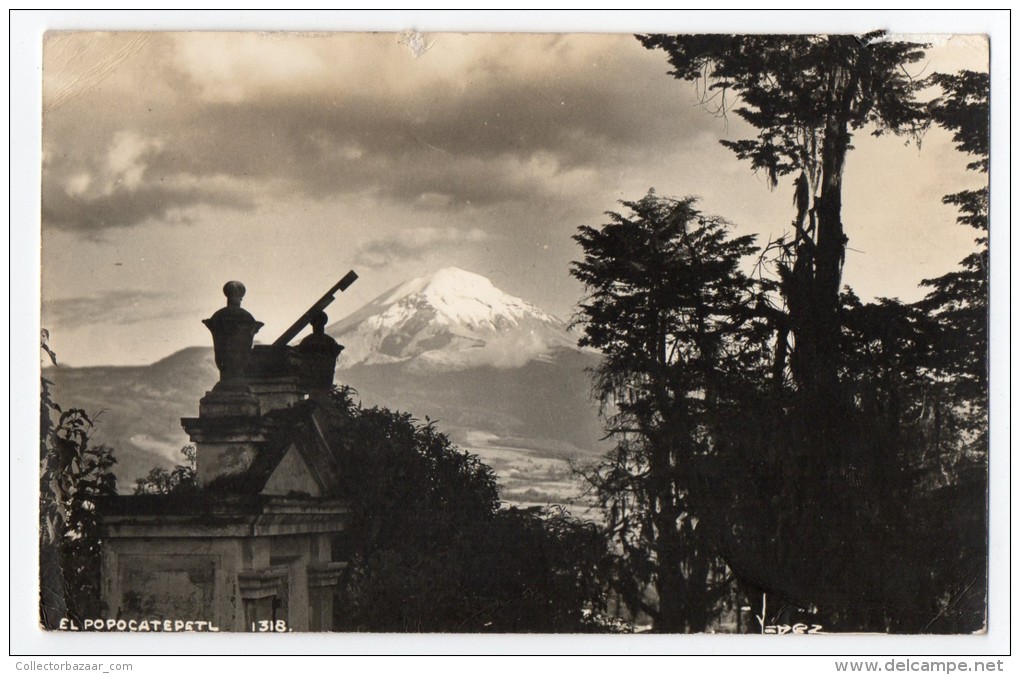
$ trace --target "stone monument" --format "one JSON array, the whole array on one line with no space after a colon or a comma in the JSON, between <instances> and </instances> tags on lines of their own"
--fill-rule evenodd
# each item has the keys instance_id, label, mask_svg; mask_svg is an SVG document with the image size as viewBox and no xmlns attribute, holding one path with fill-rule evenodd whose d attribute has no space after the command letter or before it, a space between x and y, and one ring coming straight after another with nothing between
<instances>
[{"instance_id":1,"label":"stone monument","mask_svg":"<svg viewBox=\"0 0 1020 675\"><path fill-rule=\"evenodd\" d=\"M342 347L323 331L328 319L322 309L357 277L352 271L272 345L253 345L254 337L263 324L240 306L246 290L237 280L223 286L228 304L204 321L212 335L219 380L198 403L199 417L182 419L182 425L196 447L196 489L180 494L119 496L100 503L103 526L102 594L109 618L135 627L141 625L240 631L323 631L332 629L334 588L346 563L333 559L334 540L345 528L349 512L339 491L340 461L324 430L323 407L328 405L336 362ZM286 344L310 322L314 331L295 348Z\"/></svg>"}]
</instances>

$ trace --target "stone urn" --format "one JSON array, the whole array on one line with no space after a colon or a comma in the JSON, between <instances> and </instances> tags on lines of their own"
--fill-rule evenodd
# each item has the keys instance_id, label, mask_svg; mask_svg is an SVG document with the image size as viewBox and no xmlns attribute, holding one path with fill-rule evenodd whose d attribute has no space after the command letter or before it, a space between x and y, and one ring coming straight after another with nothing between
<instances>
[{"instance_id":1,"label":"stone urn","mask_svg":"<svg viewBox=\"0 0 1020 675\"><path fill-rule=\"evenodd\" d=\"M302 360L301 381L306 391L315 397L327 396L332 388L337 358L343 349L333 338L325 333L325 327L328 320L326 314L320 311L312 316L310 321L314 331L297 346Z\"/></svg>"},{"instance_id":2,"label":"stone urn","mask_svg":"<svg viewBox=\"0 0 1020 675\"><path fill-rule=\"evenodd\" d=\"M252 350L254 336L264 324L254 319L252 315L241 307L241 301L245 293L245 286L240 281L228 281L222 290L227 298L227 306L214 313L212 317L203 321L212 334L214 347L215 363L220 372L220 380L212 390L216 392L237 392L246 393L250 391L245 378L245 373Z\"/></svg>"}]
</instances>

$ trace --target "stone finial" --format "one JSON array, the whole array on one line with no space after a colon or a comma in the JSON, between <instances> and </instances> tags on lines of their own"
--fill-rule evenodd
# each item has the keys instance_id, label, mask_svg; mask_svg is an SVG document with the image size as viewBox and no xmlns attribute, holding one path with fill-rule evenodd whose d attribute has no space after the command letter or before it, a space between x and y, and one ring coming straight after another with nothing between
<instances>
[{"instance_id":1,"label":"stone finial","mask_svg":"<svg viewBox=\"0 0 1020 675\"><path fill-rule=\"evenodd\" d=\"M318 334L323 334L327 323L328 323L328 315L323 311L319 311L310 318L310 323L313 329L313 333Z\"/></svg>"},{"instance_id":2,"label":"stone finial","mask_svg":"<svg viewBox=\"0 0 1020 675\"><path fill-rule=\"evenodd\" d=\"M338 356L343 349L332 337L325 333L325 327L328 321L326 313L322 311L317 311L309 319L313 329L313 333L302 340L298 347L302 360L302 384L312 396L328 395L333 383L334 372Z\"/></svg>"},{"instance_id":3,"label":"stone finial","mask_svg":"<svg viewBox=\"0 0 1020 675\"><path fill-rule=\"evenodd\" d=\"M220 372L220 379L213 391L226 391L245 392L249 391L244 375L252 348L254 336L264 324L255 320L250 313L240 307L245 291L244 285L238 281L230 281L222 288L227 300L227 306L219 310L210 318L203 321L212 333L214 345L215 362Z\"/></svg>"},{"instance_id":4,"label":"stone finial","mask_svg":"<svg viewBox=\"0 0 1020 675\"><path fill-rule=\"evenodd\" d=\"M243 298L246 292L245 286L239 281L228 281L223 288L223 292L227 299L227 307L240 307Z\"/></svg>"}]
</instances>

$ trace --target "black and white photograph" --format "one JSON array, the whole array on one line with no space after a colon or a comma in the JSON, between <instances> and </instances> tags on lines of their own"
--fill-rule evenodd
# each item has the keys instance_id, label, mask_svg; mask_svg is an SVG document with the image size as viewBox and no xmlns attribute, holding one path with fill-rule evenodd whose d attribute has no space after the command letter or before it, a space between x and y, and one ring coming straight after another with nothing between
<instances>
[{"instance_id":1,"label":"black and white photograph","mask_svg":"<svg viewBox=\"0 0 1020 675\"><path fill-rule=\"evenodd\" d=\"M982 33L895 33L879 24L864 32L574 32L51 30L42 35L40 200L38 616L21 618L50 633L614 634L789 636L791 652L818 636L984 636L990 628L989 470L1008 449L990 441L990 233L1008 225L1008 212L990 219L990 41Z\"/></svg>"}]
</instances>

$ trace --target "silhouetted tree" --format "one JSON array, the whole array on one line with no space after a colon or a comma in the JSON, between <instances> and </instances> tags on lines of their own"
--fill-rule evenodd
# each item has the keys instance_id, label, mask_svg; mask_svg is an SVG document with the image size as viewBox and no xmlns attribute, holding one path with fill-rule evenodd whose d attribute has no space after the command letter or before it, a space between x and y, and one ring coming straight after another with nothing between
<instances>
[{"instance_id":1,"label":"silhouetted tree","mask_svg":"<svg viewBox=\"0 0 1020 675\"><path fill-rule=\"evenodd\" d=\"M906 68L924 56L918 44L886 40L882 31L861 35L638 35L645 48L665 50L676 78L697 83L704 103L723 116L730 109L760 131L756 139L720 142L767 175L773 187L781 176L795 174L795 238L788 245L791 254L782 271L790 331L796 342L789 356L794 379L818 428L833 427L831 436L838 436L840 415L837 379L838 347L840 343L839 296L847 237L841 217L843 171L854 133L867 127L874 133L918 133L928 120L924 108L913 96L922 84L910 77ZM821 437L824 446L834 439Z\"/></svg>"},{"instance_id":2,"label":"silhouetted tree","mask_svg":"<svg viewBox=\"0 0 1020 675\"><path fill-rule=\"evenodd\" d=\"M613 452L584 475L598 498L620 550L617 589L632 610L650 614L656 630L667 632L703 632L719 599L728 592L712 534L705 526L713 483L719 478L718 431L758 385L768 380L769 328L749 309L755 305L755 285L739 268L743 259L756 251L752 236L730 238L725 221L696 211L693 198L667 200L650 193L637 202L623 202L629 213L607 213L611 221L597 228L582 226L574 237L584 251L583 259L572 264L571 273L585 285L586 297L579 307L577 322L585 332L579 343L602 350L604 360L594 374L594 391L605 411L607 434L617 442Z\"/></svg>"},{"instance_id":3,"label":"silhouetted tree","mask_svg":"<svg viewBox=\"0 0 1020 675\"><path fill-rule=\"evenodd\" d=\"M965 407L978 411L974 428L980 428L985 354L985 264L980 254L970 257L963 270L930 282L935 291L917 307L886 300L865 305L840 287L847 237L841 218L843 169L856 132L919 134L932 120L953 130L959 147L978 156L971 169L987 165L979 151L987 146L987 111L980 110L987 83L974 73L914 80L907 69L923 56L923 46L890 40L879 32L861 36L760 35L638 36L644 47L666 51L675 77L694 83L704 105L722 117L731 110L758 130L757 138L721 142L766 175L773 187L785 175L795 176L793 236L770 243L782 303L774 308L763 302L755 308L776 330L772 397L761 397L719 435L719 453L730 463L729 504L719 502L714 530L727 563L743 580L801 605L819 605L844 628L920 630L946 607L934 585L916 575L940 563L921 563L934 533L946 534L917 511L934 477L918 464L937 429L963 421L959 413L947 414L947 404L932 405L937 389L928 385L937 370L953 390L971 391ZM962 207L961 221L980 226L987 218L987 190L951 194L945 201ZM947 93L927 106L914 94L928 84L940 84ZM910 415L930 416L941 409L939 424L915 424ZM953 433L942 438L958 451L967 434Z\"/></svg>"},{"instance_id":4,"label":"silhouetted tree","mask_svg":"<svg viewBox=\"0 0 1020 675\"><path fill-rule=\"evenodd\" d=\"M736 533L724 551L728 562L743 576L800 603L822 605L827 623L834 628L907 632L968 632L982 628L985 614L987 431L987 237L981 237L978 252L964 259L962 269L923 283L935 290L913 306L887 299L863 304L849 289L842 294L840 311L841 339L835 366L844 398L842 456L818 464L803 426L802 405L792 405L788 415L773 406L749 411L752 429L738 423L728 428L736 466L759 466L758 474L777 478L749 480L733 487L734 505L729 511L732 529L719 528L728 535ZM930 104L933 120L952 129L963 126L955 135L959 148L987 153L987 77L974 73L931 78L947 92ZM960 222L984 230L987 226L987 188L949 195L944 201L961 207ZM988 163L979 153L970 168L980 170ZM784 546L760 545L771 538Z\"/></svg>"},{"instance_id":5,"label":"silhouetted tree","mask_svg":"<svg viewBox=\"0 0 1020 675\"><path fill-rule=\"evenodd\" d=\"M987 501L989 457L988 409L989 397L989 191L987 185L979 189L962 191L945 197L942 202L958 207L958 223L977 229L977 251L963 259L959 270L923 282L931 291L916 307L932 318L934 340L923 361L926 377L922 415L927 443L925 447L926 473L933 488L924 494L924 511L930 517L930 559L938 561L931 576L930 593L937 596L936 610L923 627L925 631L944 632L975 631L985 626L987 605L988 523ZM933 121L953 132L957 148L971 156L970 169L986 174L989 160L989 76L984 73L962 71L954 75L936 74L929 79L944 92L930 104Z\"/></svg>"},{"instance_id":6,"label":"silhouetted tree","mask_svg":"<svg viewBox=\"0 0 1020 675\"><path fill-rule=\"evenodd\" d=\"M989 283L988 231L989 221L989 191L987 185L979 189L962 191L944 197L943 202L957 207L959 214L957 221L978 231L977 251L962 260L959 270L922 282L931 291L917 306L935 318L939 330L937 349L932 351L929 365L933 370L933 378L943 381L949 409L969 411L964 422L975 446L983 451L987 447ZM944 94L931 103L932 116L936 123L954 132L954 139L958 149L973 157L967 168L986 174L989 160L989 78L987 74L962 71L955 75L938 74L928 79L943 89Z\"/></svg>"}]
</instances>

